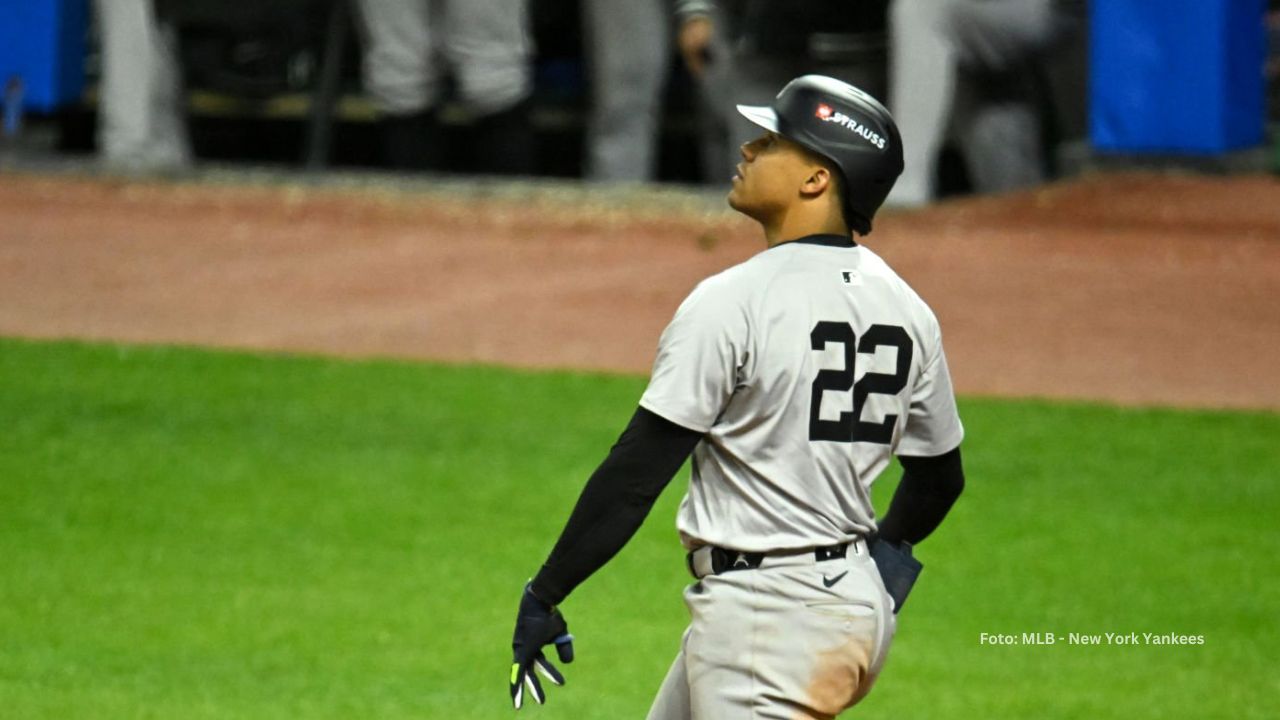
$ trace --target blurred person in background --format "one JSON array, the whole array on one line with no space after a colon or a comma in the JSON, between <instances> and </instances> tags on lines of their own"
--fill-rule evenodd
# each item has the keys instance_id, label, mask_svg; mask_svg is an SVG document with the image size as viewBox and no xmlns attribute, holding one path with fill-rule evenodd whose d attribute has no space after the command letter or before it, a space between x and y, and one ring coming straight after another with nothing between
<instances>
[{"instance_id":1,"label":"blurred person in background","mask_svg":"<svg viewBox=\"0 0 1280 720\"><path fill-rule=\"evenodd\" d=\"M150 0L95 0L100 40L102 65L98 96L98 152L105 164L113 170L128 172L177 171L189 167L192 161L192 151L185 119L185 100L177 48L177 32L162 4Z\"/></svg>"},{"instance_id":2,"label":"blurred person in background","mask_svg":"<svg viewBox=\"0 0 1280 720\"><path fill-rule=\"evenodd\" d=\"M585 0L581 7L591 98L586 137L586 179L599 182L649 182L655 178L662 96L671 61L670 25L671 0Z\"/></svg>"},{"instance_id":3,"label":"blurred person in background","mask_svg":"<svg viewBox=\"0 0 1280 720\"><path fill-rule=\"evenodd\" d=\"M907 151L906 168L887 201L890 205L915 206L935 199L938 158L949 136L957 139L972 189L983 194L1039 185L1048 177L1053 158L1048 146L1053 134L1045 124L1056 121L1083 131L1084 62L1076 69L1051 67L1058 56L1083 51L1086 0L900 0L854 3L844 0L799 0L783 3L760 0L675 0L677 44L689 72L698 80L704 105L703 166L707 181L716 182L731 174L741 145L753 138L751 126L735 113L731 96L753 104L768 104L786 78L809 72L828 74L866 88L873 95L884 97L899 123ZM877 27L888 29L888 93L879 90L878 68L824 65L814 53L816 37L844 34L853 38Z\"/></svg>"},{"instance_id":4,"label":"blurred person in background","mask_svg":"<svg viewBox=\"0 0 1280 720\"><path fill-rule=\"evenodd\" d=\"M1001 192L1034 186L1045 181L1051 157L1046 147L1045 121L1053 116L1044 111L1045 99L1053 93L1046 64L1059 52L1084 39L1085 0L892 0L889 13L890 70L888 107L897 119L906 151L905 168L886 203L899 206L919 206L935 199L938 158L949 135L955 135L973 190L980 193ZM1079 97L1069 99L1062 110L1084 114L1083 79L1078 81Z\"/></svg>"},{"instance_id":5,"label":"blurred person in background","mask_svg":"<svg viewBox=\"0 0 1280 720\"><path fill-rule=\"evenodd\" d=\"M475 166L480 172L500 174L531 174L534 166L533 132L528 117L532 88L532 40L529 28L528 0L359 0L358 5L364 50L362 70L365 88L382 115L381 126L386 161L396 169L440 169L445 150L437 111L442 99L446 71L451 74L461 101L475 121Z\"/></svg>"},{"instance_id":6,"label":"blurred person in background","mask_svg":"<svg viewBox=\"0 0 1280 720\"><path fill-rule=\"evenodd\" d=\"M758 129L736 111L737 104L771 105L777 90L793 77L813 73L828 75L861 87L875 96L883 95L875 67L821 55L818 38L857 38L883 33L886 0L791 0L782 3L769 0L674 0L677 45L684 62L698 86L702 107L701 160L705 181L720 184L732 176L739 158L739 148L758 136Z\"/></svg>"}]
</instances>

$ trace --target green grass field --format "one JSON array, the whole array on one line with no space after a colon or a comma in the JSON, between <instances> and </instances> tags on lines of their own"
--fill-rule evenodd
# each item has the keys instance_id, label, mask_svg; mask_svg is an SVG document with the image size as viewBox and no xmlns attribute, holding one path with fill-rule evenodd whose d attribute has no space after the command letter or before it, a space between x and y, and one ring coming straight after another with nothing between
<instances>
[{"instance_id":1,"label":"green grass field","mask_svg":"<svg viewBox=\"0 0 1280 720\"><path fill-rule=\"evenodd\" d=\"M546 555L582 485L631 414L645 382L640 378L113 346L0 340L0 716L17 718L510 718L506 689L511 625L520 587ZM1119 409L1093 405L965 399L967 490L947 524L918 550L927 568L903 616L889 664L873 695L848 716L876 718L1271 718L1280 689L1276 671L1280 538L1280 415ZM679 593L686 580L672 519L688 473L682 471L631 545L564 605L580 655L546 707L526 709L522 717L641 718L676 649L686 618ZM980 633L1180 633L1205 636L1199 646L992 646L979 643ZM894 483L887 477L876 493L882 510Z\"/></svg>"}]
</instances>

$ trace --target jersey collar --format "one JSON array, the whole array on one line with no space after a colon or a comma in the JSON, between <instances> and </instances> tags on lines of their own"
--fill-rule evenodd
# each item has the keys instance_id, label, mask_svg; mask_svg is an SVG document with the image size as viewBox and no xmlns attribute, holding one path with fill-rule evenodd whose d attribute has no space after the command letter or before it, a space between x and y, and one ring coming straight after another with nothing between
<instances>
[{"instance_id":1,"label":"jersey collar","mask_svg":"<svg viewBox=\"0 0 1280 720\"><path fill-rule=\"evenodd\" d=\"M776 248L784 245L799 244L809 244L833 247L851 248L858 246L851 236L831 234L815 234L791 240L785 241L774 246Z\"/></svg>"}]
</instances>

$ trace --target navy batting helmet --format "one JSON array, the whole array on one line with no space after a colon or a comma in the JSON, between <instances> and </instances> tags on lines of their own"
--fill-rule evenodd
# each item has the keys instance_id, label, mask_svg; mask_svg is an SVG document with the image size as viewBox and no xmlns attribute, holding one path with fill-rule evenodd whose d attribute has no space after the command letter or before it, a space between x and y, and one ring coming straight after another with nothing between
<instances>
[{"instance_id":1,"label":"navy batting helmet","mask_svg":"<svg viewBox=\"0 0 1280 720\"><path fill-rule=\"evenodd\" d=\"M840 172L844 194L842 198L845 218L852 229L860 235L869 234L873 217L885 199L904 166L900 135L893 119L885 107L870 95L850 84L821 75L807 75L792 80L778 94L771 107L737 105L739 112L756 124L775 132L832 161Z\"/></svg>"}]
</instances>

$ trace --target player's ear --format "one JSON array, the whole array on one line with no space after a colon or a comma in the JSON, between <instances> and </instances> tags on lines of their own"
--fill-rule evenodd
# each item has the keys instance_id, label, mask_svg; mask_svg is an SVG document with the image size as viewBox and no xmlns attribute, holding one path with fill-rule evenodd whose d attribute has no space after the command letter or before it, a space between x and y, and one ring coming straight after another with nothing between
<instances>
[{"instance_id":1,"label":"player's ear","mask_svg":"<svg viewBox=\"0 0 1280 720\"><path fill-rule=\"evenodd\" d=\"M815 164L810 167L809 173L803 181L800 189L801 195L807 198L813 198L820 195L831 187L832 181L831 171L825 167Z\"/></svg>"}]
</instances>

